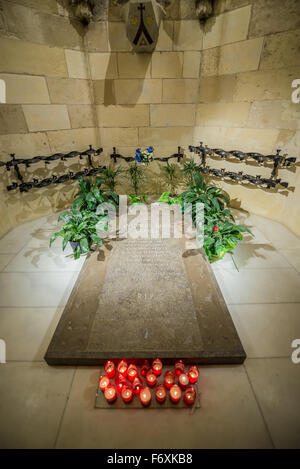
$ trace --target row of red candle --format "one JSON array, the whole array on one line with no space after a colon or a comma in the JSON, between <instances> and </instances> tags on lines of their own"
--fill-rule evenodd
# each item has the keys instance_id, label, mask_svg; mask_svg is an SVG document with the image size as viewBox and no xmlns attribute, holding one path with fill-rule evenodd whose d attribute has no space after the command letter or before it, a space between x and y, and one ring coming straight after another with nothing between
<instances>
[{"instance_id":1,"label":"row of red candle","mask_svg":"<svg viewBox=\"0 0 300 469\"><path fill-rule=\"evenodd\" d=\"M154 359L152 365L152 369L147 359L144 363L141 368L141 375L145 377L148 385L153 387L156 383L157 377L161 374L163 366L160 359ZM174 374L179 377L180 384L185 385L189 382L193 384L198 381L199 372L196 366L190 366L186 376L185 370L185 366L182 360L178 360L175 364L175 370ZM136 365L132 364L128 365L126 360L121 360L118 365L117 369L120 376L127 377L132 383L138 376L138 371ZM105 369L106 373L109 378L114 378L116 371L114 363L111 361L107 361L105 365ZM168 387L170 380L172 381L171 377L170 379L165 380L165 385ZM172 371L165 373L165 378L168 373L172 373ZM188 380L185 378L187 376Z\"/></svg>"},{"instance_id":2,"label":"row of red candle","mask_svg":"<svg viewBox=\"0 0 300 469\"><path fill-rule=\"evenodd\" d=\"M196 396L196 392L193 386L188 386L184 392L184 402L188 405L193 405L195 401ZM145 406L148 406L151 402L152 397L151 392L149 387L141 388L139 395L141 403ZM109 403L113 403L117 398L117 391L115 386L108 384L104 391L104 395ZM169 390L171 402L178 403L180 400L182 395L182 391L180 387L175 383ZM156 387L155 393L155 398L159 403L163 403L166 399L167 395L167 391L164 385L161 384ZM134 391L130 386L124 385L122 389L121 394L122 398L125 403L129 403L133 398Z\"/></svg>"},{"instance_id":3,"label":"row of red candle","mask_svg":"<svg viewBox=\"0 0 300 469\"><path fill-rule=\"evenodd\" d=\"M197 381L199 373L197 367L191 366L188 371L188 374L185 373L185 366L182 360L175 362L175 371L166 371L164 378L164 385L159 385L156 390L156 398L159 402L163 402L166 397L166 391L164 386L170 389L170 397L173 402L178 402L181 397L181 389L185 390L184 399L187 404L193 404L195 397L195 392L194 388L188 385ZM148 387L144 388L138 374L137 366L133 364L128 365L126 360L121 360L117 366L118 374L116 380L116 385L117 389L121 394L124 402L129 402L133 399L133 394L140 395L141 401L144 405L148 405L151 400L151 393ZM105 365L105 369L107 376L100 377L99 386L103 391L108 402L114 402L117 396L114 386L110 385L109 377L114 378L116 371L115 364L111 361L107 361ZM160 359L154 359L152 365L152 369L147 359L141 368L141 375L145 377L148 385L152 387L157 383L157 377L161 374L163 366ZM126 382L126 376L133 384L133 390ZM180 387L175 384L175 375L177 375Z\"/></svg>"}]
</instances>

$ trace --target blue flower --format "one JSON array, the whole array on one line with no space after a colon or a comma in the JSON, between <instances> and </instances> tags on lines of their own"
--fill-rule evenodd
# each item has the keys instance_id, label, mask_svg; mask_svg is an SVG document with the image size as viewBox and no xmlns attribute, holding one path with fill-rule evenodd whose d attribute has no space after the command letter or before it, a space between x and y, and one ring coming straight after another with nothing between
<instances>
[{"instance_id":1,"label":"blue flower","mask_svg":"<svg viewBox=\"0 0 300 469\"><path fill-rule=\"evenodd\" d=\"M141 155L142 157L141 150L142 149L138 148L137 147L135 155L135 159L137 162L141 162L142 160Z\"/></svg>"},{"instance_id":2,"label":"blue flower","mask_svg":"<svg viewBox=\"0 0 300 469\"><path fill-rule=\"evenodd\" d=\"M151 146L150 145L147 149L148 152L151 153L153 152L153 147Z\"/></svg>"}]
</instances>

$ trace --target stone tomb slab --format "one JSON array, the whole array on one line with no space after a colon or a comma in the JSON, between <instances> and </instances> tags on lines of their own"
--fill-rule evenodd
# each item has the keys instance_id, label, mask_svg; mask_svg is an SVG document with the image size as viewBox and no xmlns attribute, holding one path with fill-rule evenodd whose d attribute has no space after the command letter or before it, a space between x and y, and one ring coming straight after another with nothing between
<instances>
[{"instance_id":1,"label":"stone tomb slab","mask_svg":"<svg viewBox=\"0 0 300 469\"><path fill-rule=\"evenodd\" d=\"M119 239L110 243L110 250L104 248L88 256L77 280L45 356L46 362L50 365L95 365L104 364L105 360L126 358L136 360L159 357L169 364L176 358L184 358L188 363L209 364L243 363L246 356L211 268L201 250L185 250L184 239L161 239Z\"/></svg>"}]
</instances>

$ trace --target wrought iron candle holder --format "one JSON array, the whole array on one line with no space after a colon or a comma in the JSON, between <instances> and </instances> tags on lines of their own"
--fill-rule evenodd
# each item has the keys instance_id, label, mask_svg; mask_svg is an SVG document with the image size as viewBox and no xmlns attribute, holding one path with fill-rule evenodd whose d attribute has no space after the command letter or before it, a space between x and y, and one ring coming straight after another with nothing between
<instances>
[{"instance_id":1,"label":"wrought iron candle holder","mask_svg":"<svg viewBox=\"0 0 300 469\"><path fill-rule=\"evenodd\" d=\"M198 154L201 158L201 164L198 169L205 174L212 174L213 176L225 179L230 179L236 182L241 183L247 182L260 187L264 187L268 189L274 188L278 185L285 188L289 186L288 182L283 182L280 178L276 178L278 169L283 168L288 168L296 163L296 158L280 155L281 150L277 150L276 154L272 155L264 155L259 153L253 152L246 153L238 150L232 150L228 151L216 148L211 149L201 141L199 146L189 146L189 151ZM208 157L212 157L217 154L222 159L228 159L233 157L237 158L241 163L251 159L260 165L262 165L267 162L272 162L272 170L269 178L265 178L260 175L252 176L254 175L245 174L241 171L237 172L227 171L224 169L218 169L207 166L206 161Z\"/></svg>"},{"instance_id":2,"label":"wrought iron candle holder","mask_svg":"<svg viewBox=\"0 0 300 469\"><path fill-rule=\"evenodd\" d=\"M177 158L177 160L179 163L182 157L183 159L184 155L181 151L181 147L179 145L178 147L178 152L171 155L167 157L157 157L152 159L152 161L168 162L169 160L173 158ZM116 152L116 147L113 147L113 152L110 156L110 158L114 160L115 164L117 161L117 159L122 159L126 161L127 162L131 162L135 161L135 157L126 157Z\"/></svg>"},{"instance_id":3,"label":"wrought iron candle holder","mask_svg":"<svg viewBox=\"0 0 300 469\"><path fill-rule=\"evenodd\" d=\"M38 188L45 187L51 184L58 184L63 183L69 180L76 180L83 176L92 176L102 171L106 167L102 166L95 166L92 158L99 155L103 152L103 148L93 149L90 144L88 149L81 152L77 151L72 151L68 153L58 153L48 156L37 156L29 159L25 158L15 158L15 154L10 155L12 159L6 162L0 162L0 167L6 167L6 171L10 171L12 167L15 171L17 178L21 182L13 182L11 185L7 186L7 190L10 191L18 189L22 192L27 192L33 188ZM45 164L49 164L54 161L58 160L65 161L71 158L74 158L79 156L79 159L87 158L89 167L75 173L71 171L68 172L59 176L55 174L47 178L41 179L35 178L31 181L25 181L19 167L23 165L28 168L33 164L44 162Z\"/></svg>"}]
</instances>

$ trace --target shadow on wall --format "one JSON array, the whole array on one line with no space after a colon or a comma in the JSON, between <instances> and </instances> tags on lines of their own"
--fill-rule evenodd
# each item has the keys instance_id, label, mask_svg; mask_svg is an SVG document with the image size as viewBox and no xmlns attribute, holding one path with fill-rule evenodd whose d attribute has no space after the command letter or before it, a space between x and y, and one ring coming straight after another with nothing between
<instances>
[{"instance_id":1,"label":"shadow on wall","mask_svg":"<svg viewBox=\"0 0 300 469\"><path fill-rule=\"evenodd\" d=\"M104 97L103 102L104 106L115 105L124 105L133 106L137 104L151 104L144 96L147 95L147 90L148 84L145 80L153 78L163 78L162 73L158 76L153 72L152 67L153 52L149 53L137 53L133 51L128 51L126 47L122 53L118 44L116 43L115 32L115 18L111 9L109 8L107 26L109 55L104 82ZM155 52L159 51L159 38L162 35L169 40L174 42L173 29L169 27L162 19L160 26L158 42L154 51ZM120 15L124 22L124 42L129 42L126 35L126 28L124 14L124 8L122 8ZM179 58L175 54L173 58L173 67L177 68L182 67ZM118 72L118 79L113 79L115 68ZM126 93L123 94L123 87L126 87ZM174 64L174 57L177 62L177 67ZM167 67L167 54L165 57ZM180 22L178 21L178 26L180 29ZM125 80L131 80L130 82Z\"/></svg>"}]
</instances>

